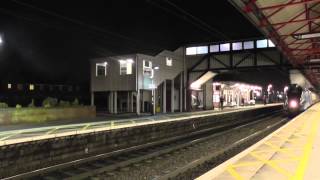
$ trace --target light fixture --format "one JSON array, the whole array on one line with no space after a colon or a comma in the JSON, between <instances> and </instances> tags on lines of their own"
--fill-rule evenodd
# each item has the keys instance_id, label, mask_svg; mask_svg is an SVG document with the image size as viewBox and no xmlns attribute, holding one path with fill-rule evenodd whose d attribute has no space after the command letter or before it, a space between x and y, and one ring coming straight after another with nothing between
<instances>
[{"instance_id":1,"label":"light fixture","mask_svg":"<svg viewBox=\"0 0 320 180\"><path fill-rule=\"evenodd\" d=\"M0 44L4 43L3 42L3 40L0 34Z\"/></svg>"},{"instance_id":2,"label":"light fixture","mask_svg":"<svg viewBox=\"0 0 320 180\"><path fill-rule=\"evenodd\" d=\"M133 63L134 62L133 59L127 59L126 62L129 63Z\"/></svg>"},{"instance_id":3,"label":"light fixture","mask_svg":"<svg viewBox=\"0 0 320 180\"><path fill-rule=\"evenodd\" d=\"M126 63L126 61L121 59L120 58L119 63L122 64Z\"/></svg>"},{"instance_id":4,"label":"light fixture","mask_svg":"<svg viewBox=\"0 0 320 180\"><path fill-rule=\"evenodd\" d=\"M155 66L154 68L155 70L159 70L160 69L159 66Z\"/></svg>"},{"instance_id":5,"label":"light fixture","mask_svg":"<svg viewBox=\"0 0 320 180\"><path fill-rule=\"evenodd\" d=\"M308 61L312 63L316 62L320 62L320 59L311 59Z\"/></svg>"},{"instance_id":6,"label":"light fixture","mask_svg":"<svg viewBox=\"0 0 320 180\"><path fill-rule=\"evenodd\" d=\"M305 39L317 38L320 37L320 32L315 32L317 33L310 33L296 34L291 35L296 39L300 40Z\"/></svg>"}]
</instances>

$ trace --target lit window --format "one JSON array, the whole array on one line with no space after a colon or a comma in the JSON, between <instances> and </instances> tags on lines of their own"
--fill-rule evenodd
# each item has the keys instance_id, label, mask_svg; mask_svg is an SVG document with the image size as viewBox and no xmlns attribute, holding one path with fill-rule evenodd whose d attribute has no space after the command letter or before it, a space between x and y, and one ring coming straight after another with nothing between
<instances>
[{"instance_id":1,"label":"lit window","mask_svg":"<svg viewBox=\"0 0 320 180\"><path fill-rule=\"evenodd\" d=\"M152 62L147 60L143 60L143 74L144 76L148 76L152 77Z\"/></svg>"},{"instance_id":2,"label":"lit window","mask_svg":"<svg viewBox=\"0 0 320 180\"><path fill-rule=\"evenodd\" d=\"M8 83L7 88L10 89L12 88L12 84Z\"/></svg>"},{"instance_id":3,"label":"lit window","mask_svg":"<svg viewBox=\"0 0 320 180\"><path fill-rule=\"evenodd\" d=\"M210 52L219 52L219 45L210 45Z\"/></svg>"},{"instance_id":4,"label":"lit window","mask_svg":"<svg viewBox=\"0 0 320 180\"><path fill-rule=\"evenodd\" d=\"M237 43L232 43L232 50L242 50L242 42L235 42Z\"/></svg>"},{"instance_id":5,"label":"lit window","mask_svg":"<svg viewBox=\"0 0 320 180\"><path fill-rule=\"evenodd\" d=\"M166 65L168 66L172 66L172 58L166 57Z\"/></svg>"},{"instance_id":6,"label":"lit window","mask_svg":"<svg viewBox=\"0 0 320 180\"><path fill-rule=\"evenodd\" d=\"M266 39L262 39L264 40L259 40L255 41L257 42L257 48L264 48L268 47L268 40Z\"/></svg>"},{"instance_id":7,"label":"lit window","mask_svg":"<svg viewBox=\"0 0 320 180\"><path fill-rule=\"evenodd\" d=\"M32 91L34 90L34 84L30 84L29 86L29 90Z\"/></svg>"},{"instance_id":8,"label":"lit window","mask_svg":"<svg viewBox=\"0 0 320 180\"><path fill-rule=\"evenodd\" d=\"M190 48L186 48L186 55L196 55L197 51L197 47L188 47Z\"/></svg>"},{"instance_id":9,"label":"lit window","mask_svg":"<svg viewBox=\"0 0 320 180\"><path fill-rule=\"evenodd\" d=\"M198 46L197 49L196 54L207 54L208 52L208 46Z\"/></svg>"},{"instance_id":10,"label":"lit window","mask_svg":"<svg viewBox=\"0 0 320 180\"><path fill-rule=\"evenodd\" d=\"M96 63L96 76L106 76L107 74L107 62L103 62L105 63Z\"/></svg>"},{"instance_id":11,"label":"lit window","mask_svg":"<svg viewBox=\"0 0 320 180\"><path fill-rule=\"evenodd\" d=\"M119 60L120 66L120 75L127 75L132 74L132 68L133 60L131 59L127 59L125 60Z\"/></svg>"},{"instance_id":12,"label":"lit window","mask_svg":"<svg viewBox=\"0 0 320 180\"><path fill-rule=\"evenodd\" d=\"M275 47L275 45L269 38L268 41L268 47Z\"/></svg>"},{"instance_id":13,"label":"lit window","mask_svg":"<svg viewBox=\"0 0 320 180\"><path fill-rule=\"evenodd\" d=\"M226 43L224 44L220 44L220 51L230 51L230 43Z\"/></svg>"},{"instance_id":14,"label":"lit window","mask_svg":"<svg viewBox=\"0 0 320 180\"><path fill-rule=\"evenodd\" d=\"M244 49L253 49L254 47L254 42L252 41L247 41L243 43Z\"/></svg>"}]
</instances>

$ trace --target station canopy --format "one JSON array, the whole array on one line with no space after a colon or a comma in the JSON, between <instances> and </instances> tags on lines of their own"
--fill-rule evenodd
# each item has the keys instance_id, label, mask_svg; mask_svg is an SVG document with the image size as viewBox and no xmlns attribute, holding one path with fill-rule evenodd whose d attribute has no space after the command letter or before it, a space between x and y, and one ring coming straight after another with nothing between
<instances>
[{"instance_id":1,"label":"station canopy","mask_svg":"<svg viewBox=\"0 0 320 180\"><path fill-rule=\"evenodd\" d=\"M294 67L301 69L312 84L319 87L320 83L320 0L228 0L232 4L243 14L266 36L272 40L277 47L288 59Z\"/></svg>"}]
</instances>

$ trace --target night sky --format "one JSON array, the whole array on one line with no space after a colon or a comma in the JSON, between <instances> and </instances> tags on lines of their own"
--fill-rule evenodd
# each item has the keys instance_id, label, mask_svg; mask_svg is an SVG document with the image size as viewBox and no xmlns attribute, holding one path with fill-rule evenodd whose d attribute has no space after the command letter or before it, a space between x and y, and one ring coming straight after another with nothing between
<instances>
[{"instance_id":1,"label":"night sky","mask_svg":"<svg viewBox=\"0 0 320 180\"><path fill-rule=\"evenodd\" d=\"M165 49L173 50L178 47L185 44L202 42L217 41L228 39L239 39L262 36L254 26L249 23L238 11L225 0L199 0L195 1L179 0L94 0L90 1L60 0L2 0L0 8L0 32L5 42L0 48L0 72L2 82L67 83L89 84L89 59L109 55L133 53L139 52L153 54ZM202 24L192 18L198 18ZM183 11L191 14L182 13Z\"/></svg>"}]
</instances>

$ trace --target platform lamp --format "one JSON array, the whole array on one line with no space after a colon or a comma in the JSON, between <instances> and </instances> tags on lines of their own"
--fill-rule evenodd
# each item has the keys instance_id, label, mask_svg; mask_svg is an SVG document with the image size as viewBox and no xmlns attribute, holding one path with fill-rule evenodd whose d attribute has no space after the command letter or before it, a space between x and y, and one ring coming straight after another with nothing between
<instances>
[{"instance_id":1,"label":"platform lamp","mask_svg":"<svg viewBox=\"0 0 320 180\"><path fill-rule=\"evenodd\" d=\"M3 44L3 39L1 35L0 36L0 45Z\"/></svg>"}]
</instances>

